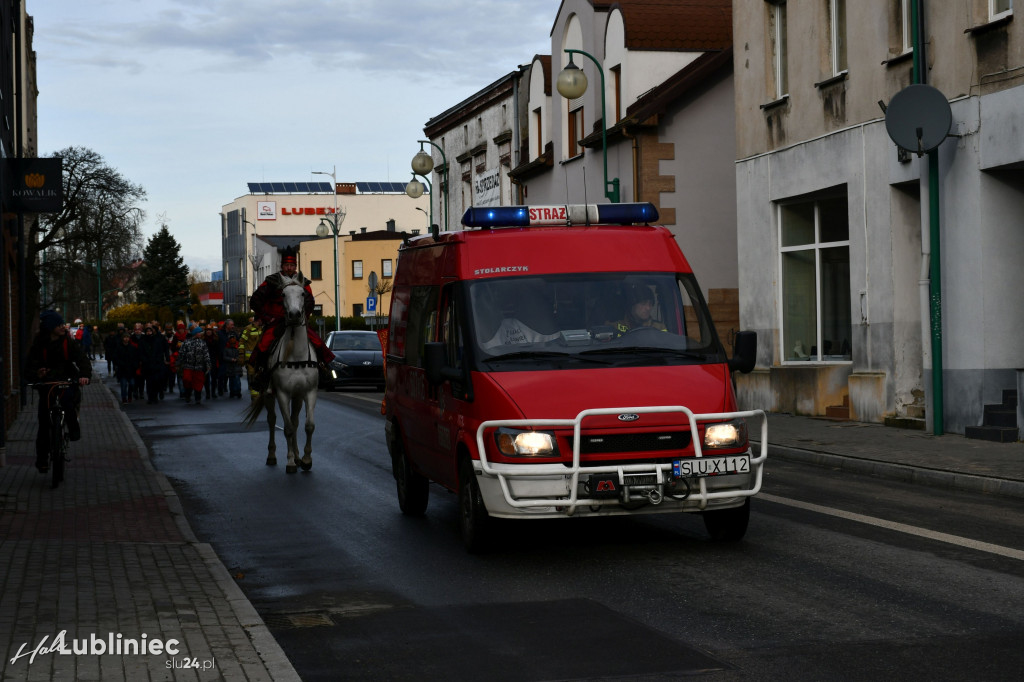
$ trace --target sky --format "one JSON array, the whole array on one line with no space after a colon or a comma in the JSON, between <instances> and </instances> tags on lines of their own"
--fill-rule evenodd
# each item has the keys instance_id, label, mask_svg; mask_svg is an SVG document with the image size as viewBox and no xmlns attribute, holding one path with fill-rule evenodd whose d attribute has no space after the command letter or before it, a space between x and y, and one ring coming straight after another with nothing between
<instances>
[{"instance_id":1,"label":"sky","mask_svg":"<svg viewBox=\"0 0 1024 682\"><path fill-rule=\"evenodd\" d=\"M220 271L220 208L248 192L246 182L331 180L310 171L335 171L338 182L375 181L408 182L425 123L533 58L551 52L550 34L560 0L51 0L26 0L27 12L34 18L34 47L37 57L39 156L47 156L69 146L87 147L102 156L107 165L146 190L144 235L147 240L166 222L190 270Z\"/></svg>"}]
</instances>

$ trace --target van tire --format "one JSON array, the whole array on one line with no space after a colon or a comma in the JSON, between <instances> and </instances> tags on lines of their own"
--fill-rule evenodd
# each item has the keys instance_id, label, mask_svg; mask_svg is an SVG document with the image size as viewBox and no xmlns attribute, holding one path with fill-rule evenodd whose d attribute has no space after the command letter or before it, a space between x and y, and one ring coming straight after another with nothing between
<instances>
[{"instance_id":1,"label":"van tire","mask_svg":"<svg viewBox=\"0 0 1024 682\"><path fill-rule=\"evenodd\" d=\"M405 453L400 434L395 440L394 446L397 451L393 454L397 494L400 508L403 514L409 516L423 516L426 510L429 497L429 480L414 470Z\"/></svg>"},{"instance_id":2,"label":"van tire","mask_svg":"<svg viewBox=\"0 0 1024 682\"><path fill-rule=\"evenodd\" d=\"M742 505L734 508L706 511L702 513L706 528L712 540L720 542L733 542L741 540L744 536L748 526L750 509L750 500L748 496Z\"/></svg>"},{"instance_id":3,"label":"van tire","mask_svg":"<svg viewBox=\"0 0 1024 682\"><path fill-rule=\"evenodd\" d=\"M466 457L460 465L458 495L460 528L462 540L467 551L471 553L480 553L488 549L488 543L490 519L483 501L476 475L470 460Z\"/></svg>"}]
</instances>

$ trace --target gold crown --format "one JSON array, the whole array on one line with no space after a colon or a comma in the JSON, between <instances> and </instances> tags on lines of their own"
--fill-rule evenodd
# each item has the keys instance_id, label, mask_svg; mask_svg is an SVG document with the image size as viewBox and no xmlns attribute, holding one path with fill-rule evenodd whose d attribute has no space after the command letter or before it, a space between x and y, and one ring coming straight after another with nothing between
<instances>
[{"instance_id":1,"label":"gold crown","mask_svg":"<svg viewBox=\"0 0 1024 682\"><path fill-rule=\"evenodd\" d=\"M31 173L25 175L25 183L28 188L40 188L44 186L45 182L45 175L40 173Z\"/></svg>"}]
</instances>

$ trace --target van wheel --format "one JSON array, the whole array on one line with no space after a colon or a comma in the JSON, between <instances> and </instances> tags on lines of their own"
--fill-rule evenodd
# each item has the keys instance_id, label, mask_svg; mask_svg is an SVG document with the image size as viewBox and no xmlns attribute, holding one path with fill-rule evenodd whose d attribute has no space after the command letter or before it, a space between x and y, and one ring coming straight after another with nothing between
<instances>
[{"instance_id":1,"label":"van wheel","mask_svg":"<svg viewBox=\"0 0 1024 682\"><path fill-rule=\"evenodd\" d=\"M734 542L742 539L748 527L750 508L750 499L748 496L742 505L734 508L706 511L702 513L706 528L713 541Z\"/></svg>"},{"instance_id":2,"label":"van wheel","mask_svg":"<svg viewBox=\"0 0 1024 682\"><path fill-rule=\"evenodd\" d=\"M422 516L425 512L428 503L429 493L429 480L415 471L409 463L399 436L396 441L394 446L397 450L394 459L397 494L400 507L403 514L410 516Z\"/></svg>"},{"instance_id":3,"label":"van wheel","mask_svg":"<svg viewBox=\"0 0 1024 682\"><path fill-rule=\"evenodd\" d=\"M477 478L470 461L466 458L460 467L458 495L460 526L461 535L465 548L472 553L478 553L487 550L488 527L490 519L482 499Z\"/></svg>"}]
</instances>

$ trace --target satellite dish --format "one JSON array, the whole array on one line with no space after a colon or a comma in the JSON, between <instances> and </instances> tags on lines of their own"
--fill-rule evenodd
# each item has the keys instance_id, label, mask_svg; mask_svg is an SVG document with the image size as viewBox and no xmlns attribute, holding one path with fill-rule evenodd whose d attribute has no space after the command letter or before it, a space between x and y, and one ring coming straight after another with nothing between
<instances>
[{"instance_id":1,"label":"satellite dish","mask_svg":"<svg viewBox=\"0 0 1024 682\"><path fill-rule=\"evenodd\" d=\"M949 134L952 124L952 114L948 100L937 88L923 84L914 84L903 89L892 98L885 111L886 130L895 144L908 151L920 155L936 148Z\"/></svg>"}]
</instances>

